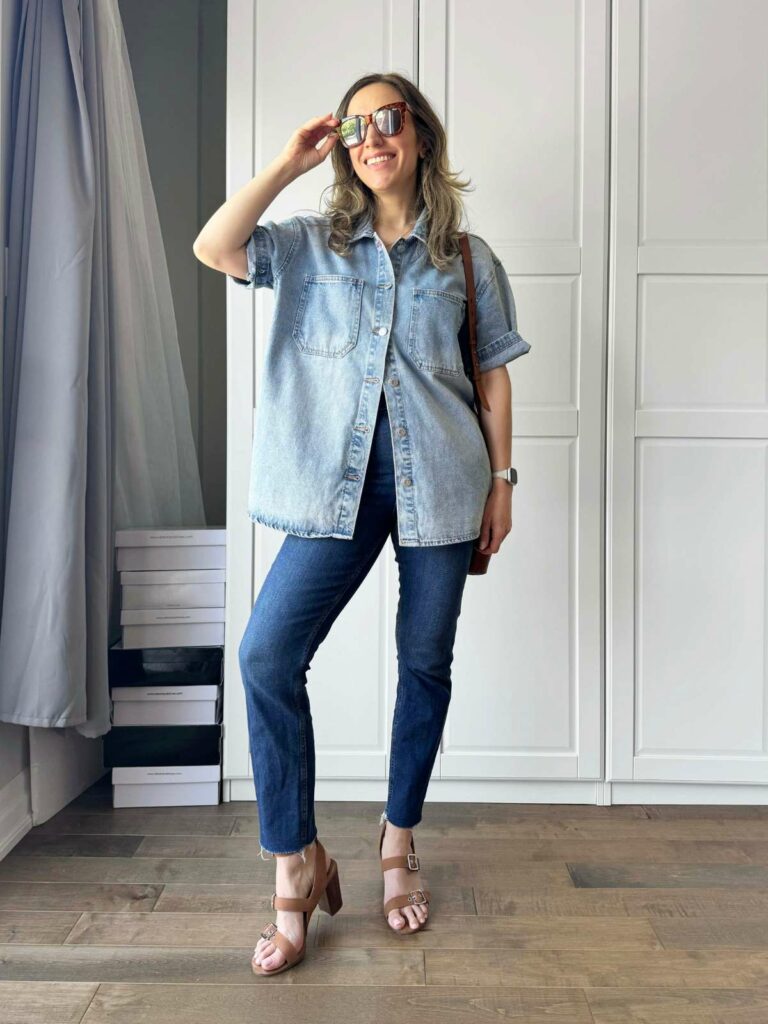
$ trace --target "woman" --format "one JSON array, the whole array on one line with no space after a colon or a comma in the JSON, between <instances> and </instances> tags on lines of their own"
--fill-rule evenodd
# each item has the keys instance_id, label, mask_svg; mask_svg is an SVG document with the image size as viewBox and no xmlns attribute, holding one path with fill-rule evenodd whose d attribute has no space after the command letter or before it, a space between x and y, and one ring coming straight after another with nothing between
<instances>
[{"instance_id":1,"label":"woman","mask_svg":"<svg viewBox=\"0 0 768 1024\"><path fill-rule=\"evenodd\" d=\"M314 816L314 739L305 678L312 656L392 536L401 585L396 628L399 674L392 732L388 800L379 822L384 912L391 929L402 934L418 931L428 919L429 893L421 884L412 833L418 822L450 701L452 652L465 581L475 541L484 553L496 553L511 528L511 389L505 364L531 348L517 332L514 302L505 270L486 242L470 234L477 301L477 352L487 404L478 421L457 338L466 310L466 284L458 241L463 183L448 169L445 132L427 99L400 74L371 74L352 84L335 115L314 117L293 133L281 154L214 214L194 243L196 257L247 287L274 287L275 305L257 405L248 511L251 519L288 533L258 595L239 649L260 824L260 854L276 857L276 920L261 934L252 963L255 974L276 974L303 959L309 918L317 903L333 914L342 905L337 871L318 839ZM256 223L284 187L331 154L335 177L328 212Z\"/></svg>"}]
</instances>

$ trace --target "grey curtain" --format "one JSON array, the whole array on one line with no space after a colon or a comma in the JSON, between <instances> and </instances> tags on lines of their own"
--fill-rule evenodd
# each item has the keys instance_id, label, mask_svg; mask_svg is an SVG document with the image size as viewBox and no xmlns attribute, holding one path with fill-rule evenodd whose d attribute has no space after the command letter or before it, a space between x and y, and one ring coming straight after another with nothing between
<instances>
[{"instance_id":1,"label":"grey curtain","mask_svg":"<svg viewBox=\"0 0 768 1024\"><path fill-rule=\"evenodd\" d=\"M206 525L186 387L182 369L167 267L117 0L22 0L11 97L10 180L7 202L8 290L4 322L3 407L4 465L0 519L0 720L41 727L74 727L86 737L100 736L110 729L106 650L119 635L118 576L114 569L114 530L124 527Z\"/></svg>"}]
</instances>

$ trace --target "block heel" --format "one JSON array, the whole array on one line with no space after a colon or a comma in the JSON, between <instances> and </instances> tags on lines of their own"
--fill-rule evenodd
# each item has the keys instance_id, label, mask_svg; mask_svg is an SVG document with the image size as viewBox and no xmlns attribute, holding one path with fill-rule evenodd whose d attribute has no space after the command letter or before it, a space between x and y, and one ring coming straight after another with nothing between
<instances>
[{"instance_id":1,"label":"block heel","mask_svg":"<svg viewBox=\"0 0 768 1024\"><path fill-rule=\"evenodd\" d=\"M327 883L324 891L319 901L319 907L331 916L335 915L341 908L343 903L339 878L337 862L331 858Z\"/></svg>"}]
</instances>

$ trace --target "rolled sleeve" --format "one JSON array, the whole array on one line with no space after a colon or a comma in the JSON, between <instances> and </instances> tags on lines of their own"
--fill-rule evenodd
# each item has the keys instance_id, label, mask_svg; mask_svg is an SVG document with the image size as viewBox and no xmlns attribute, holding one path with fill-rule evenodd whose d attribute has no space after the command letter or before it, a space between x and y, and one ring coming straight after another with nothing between
<instances>
[{"instance_id":1,"label":"rolled sleeve","mask_svg":"<svg viewBox=\"0 0 768 1024\"><path fill-rule=\"evenodd\" d=\"M515 302L507 273L500 260L492 253L494 268L489 278L479 285L477 293L477 354L480 372L485 372L500 366L528 352L532 346L518 333Z\"/></svg>"},{"instance_id":2,"label":"rolled sleeve","mask_svg":"<svg viewBox=\"0 0 768 1024\"><path fill-rule=\"evenodd\" d=\"M246 279L241 279L232 275L228 275L235 283L247 288L267 287L273 288L275 282L286 269L296 247L297 237L296 217L291 217L280 221L268 221L257 225L245 246L247 259L248 275Z\"/></svg>"}]
</instances>

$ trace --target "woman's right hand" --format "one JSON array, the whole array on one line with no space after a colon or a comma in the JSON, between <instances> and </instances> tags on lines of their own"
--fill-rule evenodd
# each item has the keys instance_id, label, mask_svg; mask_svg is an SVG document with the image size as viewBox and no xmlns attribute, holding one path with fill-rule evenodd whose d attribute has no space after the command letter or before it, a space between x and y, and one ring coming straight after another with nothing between
<instances>
[{"instance_id":1,"label":"woman's right hand","mask_svg":"<svg viewBox=\"0 0 768 1024\"><path fill-rule=\"evenodd\" d=\"M332 149L338 137L338 133L332 130L339 125L339 119L330 114L312 118L306 122L292 134L280 155L280 159L290 168L292 174L297 177L320 164ZM322 146L316 149L318 142L328 136Z\"/></svg>"}]
</instances>

